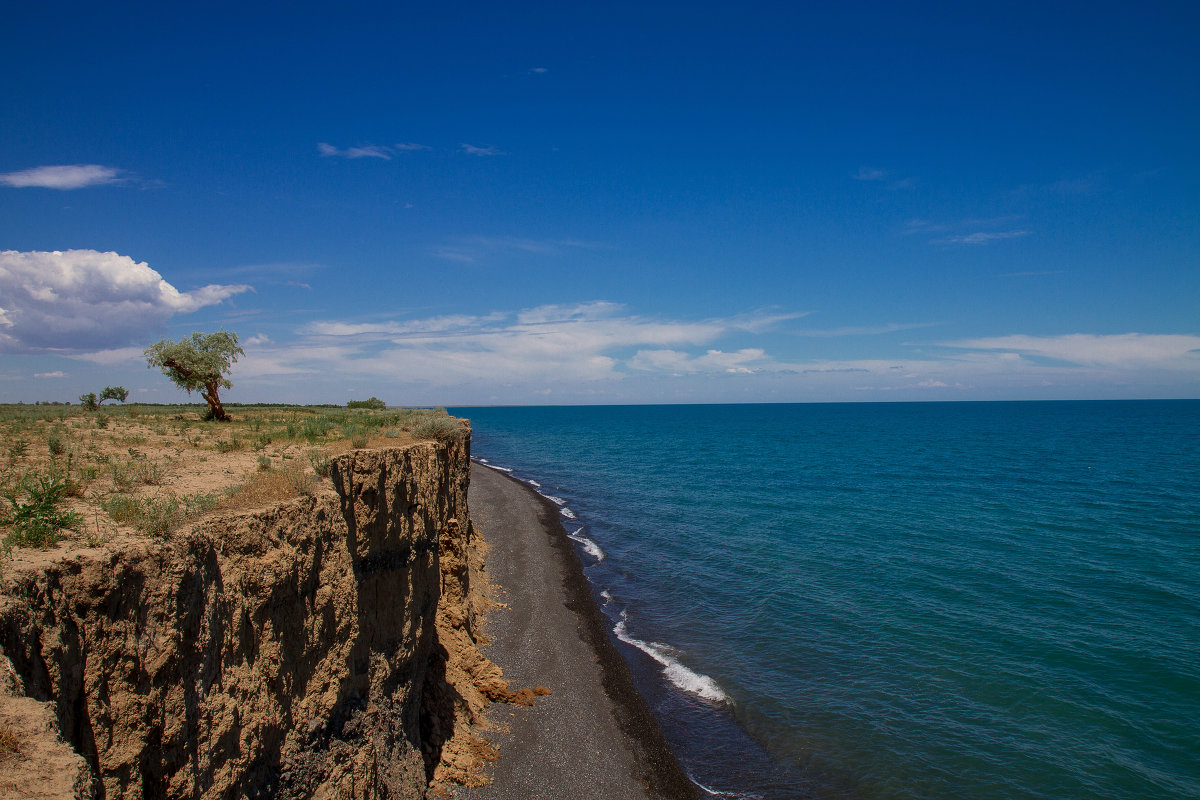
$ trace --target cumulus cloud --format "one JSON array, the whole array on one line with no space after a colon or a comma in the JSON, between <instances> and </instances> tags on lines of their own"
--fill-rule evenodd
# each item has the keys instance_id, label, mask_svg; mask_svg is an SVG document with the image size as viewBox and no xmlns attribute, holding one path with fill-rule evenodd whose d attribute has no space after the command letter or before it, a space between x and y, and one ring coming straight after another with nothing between
<instances>
[{"instance_id":1,"label":"cumulus cloud","mask_svg":"<svg viewBox=\"0 0 1200 800\"><path fill-rule=\"evenodd\" d=\"M0 296L4 304L0 312L0 352L15 353L58 352L68 354L94 353L121 348L147 339L173 315L187 314L251 289L245 285L208 285L185 293L178 290L145 263L116 253L84 250L22 252L9 250L0 252Z\"/></svg>"},{"instance_id":2,"label":"cumulus cloud","mask_svg":"<svg viewBox=\"0 0 1200 800\"><path fill-rule=\"evenodd\" d=\"M1200 336L1128 333L1112 335L1077 334L1043 337L1020 335L973 339L946 343L950 347L972 350L1004 351L1021 355L1052 359L1080 365L1109 366L1184 367L1194 369L1200 367Z\"/></svg>"},{"instance_id":3,"label":"cumulus cloud","mask_svg":"<svg viewBox=\"0 0 1200 800\"><path fill-rule=\"evenodd\" d=\"M64 190L70 190L120 182L123 171L113 167L89 164L87 165L66 165L42 166L15 172L0 174L0 183L15 188L37 187Z\"/></svg>"}]
</instances>

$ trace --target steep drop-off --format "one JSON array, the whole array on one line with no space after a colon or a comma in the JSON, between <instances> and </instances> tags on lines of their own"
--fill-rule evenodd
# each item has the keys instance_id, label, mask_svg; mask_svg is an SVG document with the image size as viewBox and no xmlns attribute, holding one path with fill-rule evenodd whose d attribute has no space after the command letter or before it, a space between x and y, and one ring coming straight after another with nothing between
<instances>
[{"instance_id":1,"label":"steep drop-off","mask_svg":"<svg viewBox=\"0 0 1200 800\"><path fill-rule=\"evenodd\" d=\"M351 452L333 460L332 487L258 511L209 518L168 539L68 552L47 567L5 575L0 610L0 708L12 719L27 767L46 776L17 788L25 795L125 798L273 797L292 798L418 798L441 765L442 777L465 779L487 748L466 730L485 696L502 699L507 691L497 670L476 652L470 586L473 530L466 511L470 440Z\"/></svg>"}]
</instances>

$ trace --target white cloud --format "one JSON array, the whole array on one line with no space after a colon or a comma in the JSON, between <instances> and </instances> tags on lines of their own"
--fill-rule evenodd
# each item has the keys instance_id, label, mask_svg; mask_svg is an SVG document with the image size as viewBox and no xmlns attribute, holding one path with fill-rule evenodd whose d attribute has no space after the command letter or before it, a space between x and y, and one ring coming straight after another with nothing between
<instances>
[{"instance_id":1,"label":"white cloud","mask_svg":"<svg viewBox=\"0 0 1200 800\"><path fill-rule=\"evenodd\" d=\"M709 349L702 356L691 356L685 352L667 349L657 350L639 350L629 362L629 366L635 370L665 372L677 375L702 373L749 374L762 371L763 367L758 365L767 358L764 350L755 348L746 348L733 352Z\"/></svg>"},{"instance_id":2,"label":"white cloud","mask_svg":"<svg viewBox=\"0 0 1200 800\"><path fill-rule=\"evenodd\" d=\"M649 372L751 374L771 362L762 349L745 348L730 352L709 348L691 352L726 335L745 335L795 317L790 314L749 314L727 318L693 321L650 318L629 313L621 304L595 300L583 303L543 305L514 312L496 312L485 315L448 315L409 320L383 320L363 322L329 320L312 323L301 330L304 338L295 344L265 349L244 367L247 376L264 369L276 373L346 371L390 380L397 376L419 384L457 388L470 385L553 384L582 381L620 381Z\"/></svg>"},{"instance_id":3,"label":"white cloud","mask_svg":"<svg viewBox=\"0 0 1200 800\"><path fill-rule=\"evenodd\" d=\"M509 236L473 236L433 248L432 253L436 258L463 263L475 263L494 255L510 253L525 253L539 255L558 255L573 250L592 250L603 247L601 243L569 239L547 239L543 240Z\"/></svg>"},{"instance_id":4,"label":"white cloud","mask_svg":"<svg viewBox=\"0 0 1200 800\"><path fill-rule=\"evenodd\" d=\"M40 379L50 379L63 378L67 377L67 373L60 370L49 372L35 373L33 377Z\"/></svg>"},{"instance_id":5,"label":"white cloud","mask_svg":"<svg viewBox=\"0 0 1200 800\"><path fill-rule=\"evenodd\" d=\"M368 158L377 158L385 160L391 160L392 152L390 148L376 145L366 145L341 149L321 141L317 146L321 155L327 157L337 157L349 159Z\"/></svg>"},{"instance_id":6,"label":"white cloud","mask_svg":"<svg viewBox=\"0 0 1200 800\"><path fill-rule=\"evenodd\" d=\"M408 142L406 143L397 143L394 145L395 149L402 151L409 151L432 150L430 146L417 143Z\"/></svg>"},{"instance_id":7,"label":"white cloud","mask_svg":"<svg viewBox=\"0 0 1200 800\"><path fill-rule=\"evenodd\" d=\"M946 343L950 347L972 350L1001 351L1056 360L1081 365L1119 367L1168 367L1195 369L1200 368L1200 336L1128 333L1113 335L1076 334L1046 337L1022 335L972 339Z\"/></svg>"},{"instance_id":8,"label":"white cloud","mask_svg":"<svg viewBox=\"0 0 1200 800\"><path fill-rule=\"evenodd\" d=\"M0 174L0 183L15 188L35 187L68 190L121 182L122 170L112 167L90 164L92 165L67 165L43 166L4 174Z\"/></svg>"},{"instance_id":9,"label":"white cloud","mask_svg":"<svg viewBox=\"0 0 1200 800\"><path fill-rule=\"evenodd\" d=\"M180 292L146 264L112 252L84 250L22 252L9 250L0 252L0 297L4 298L4 307L0 312L0 352L27 353L54 351L69 354L97 353L145 340L171 316L187 314L251 289L245 285L208 285L189 292Z\"/></svg>"},{"instance_id":10,"label":"white cloud","mask_svg":"<svg viewBox=\"0 0 1200 800\"><path fill-rule=\"evenodd\" d=\"M958 235L936 240L935 243L942 244L958 244L977 245L986 244L996 241L1025 237L1033 232L1025 229L998 231L985 232L987 231L974 232L970 234Z\"/></svg>"},{"instance_id":11,"label":"white cloud","mask_svg":"<svg viewBox=\"0 0 1200 800\"><path fill-rule=\"evenodd\" d=\"M460 146L464 153L477 156L487 156L506 155L506 153L493 146L479 146L464 143Z\"/></svg>"},{"instance_id":12,"label":"white cloud","mask_svg":"<svg viewBox=\"0 0 1200 800\"><path fill-rule=\"evenodd\" d=\"M528 71L535 74L546 74L549 70L544 67L534 67Z\"/></svg>"}]
</instances>

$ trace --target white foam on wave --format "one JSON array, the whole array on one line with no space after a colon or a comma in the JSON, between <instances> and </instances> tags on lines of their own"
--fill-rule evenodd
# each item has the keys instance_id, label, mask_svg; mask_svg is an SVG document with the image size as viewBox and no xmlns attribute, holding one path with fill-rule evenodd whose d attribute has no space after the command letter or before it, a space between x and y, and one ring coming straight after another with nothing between
<instances>
[{"instance_id":1,"label":"white foam on wave","mask_svg":"<svg viewBox=\"0 0 1200 800\"><path fill-rule=\"evenodd\" d=\"M611 594L606 590L601 590L600 595L607 605L607 603L612 602L613 598Z\"/></svg>"},{"instance_id":2,"label":"white foam on wave","mask_svg":"<svg viewBox=\"0 0 1200 800\"><path fill-rule=\"evenodd\" d=\"M579 535L584 528L580 527L573 532L568 534L568 537L581 544L585 552L600 561L604 560L605 554L596 542L587 537Z\"/></svg>"},{"instance_id":3,"label":"white foam on wave","mask_svg":"<svg viewBox=\"0 0 1200 800\"><path fill-rule=\"evenodd\" d=\"M541 488L541 484L531 479L527 481L530 485L536 488Z\"/></svg>"},{"instance_id":4,"label":"white foam on wave","mask_svg":"<svg viewBox=\"0 0 1200 800\"><path fill-rule=\"evenodd\" d=\"M576 520L577 518L576 514L570 508L564 507L560 509L560 514L567 519Z\"/></svg>"},{"instance_id":5,"label":"white foam on wave","mask_svg":"<svg viewBox=\"0 0 1200 800\"><path fill-rule=\"evenodd\" d=\"M629 634L626 622L626 612L622 611L620 619L613 630L618 639L641 650L663 666L663 673L672 684L683 690L713 702L727 702L729 697L712 678L694 671L670 655L666 645L643 641Z\"/></svg>"},{"instance_id":6,"label":"white foam on wave","mask_svg":"<svg viewBox=\"0 0 1200 800\"><path fill-rule=\"evenodd\" d=\"M743 800L761 800L762 795L752 794L746 794L738 792L717 790L709 787L703 784L690 774L687 775L690 781L708 795L714 797L740 798Z\"/></svg>"},{"instance_id":7,"label":"white foam on wave","mask_svg":"<svg viewBox=\"0 0 1200 800\"><path fill-rule=\"evenodd\" d=\"M514 469L499 466L486 462L482 462L486 466L494 470L495 470L507 473L512 473Z\"/></svg>"},{"instance_id":8,"label":"white foam on wave","mask_svg":"<svg viewBox=\"0 0 1200 800\"><path fill-rule=\"evenodd\" d=\"M566 506L567 501L563 498L547 494L542 494L542 496L559 506Z\"/></svg>"}]
</instances>

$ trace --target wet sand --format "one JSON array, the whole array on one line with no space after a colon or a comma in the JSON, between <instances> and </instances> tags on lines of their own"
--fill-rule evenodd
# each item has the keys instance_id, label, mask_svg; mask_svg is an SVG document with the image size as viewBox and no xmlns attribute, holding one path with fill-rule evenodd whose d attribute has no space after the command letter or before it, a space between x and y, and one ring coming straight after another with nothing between
<instances>
[{"instance_id":1,"label":"wet sand","mask_svg":"<svg viewBox=\"0 0 1200 800\"><path fill-rule=\"evenodd\" d=\"M554 800L561 798L616 800L651 798L698 798L697 790L677 763L641 695L635 689L626 664L607 636L607 621L594 602L576 553L564 532L556 507L529 487L495 470L473 463L469 496L471 516L489 544L487 564L491 581L502 588L496 599L507 606L490 613L486 629L492 643L483 652L502 668L511 688L544 685L554 692L527 709L498 704L488 711L493 730L486 733L499 750L499 759L486 769L492 783L480 788L454 788L454 795L465 800Z\"/></svg>"}]
</instances>

